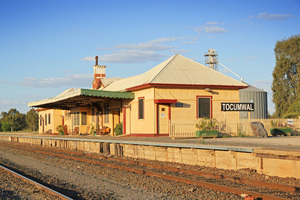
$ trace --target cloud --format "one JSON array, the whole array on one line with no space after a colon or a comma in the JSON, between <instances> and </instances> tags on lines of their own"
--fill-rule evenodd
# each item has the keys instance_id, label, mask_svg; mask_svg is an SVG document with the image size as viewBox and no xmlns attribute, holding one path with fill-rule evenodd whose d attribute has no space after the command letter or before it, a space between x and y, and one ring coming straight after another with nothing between
<instances>
[{"instance_id":1,"label":"cloud","mask_svg":"<svg viewBox=\"0 0 300 200\"><path fill-rule=\"evenodd\" d=\"M196 28L195 29L196 32L201 32L203 30L207 33L226 33L227 31L226 29L221 27L215 26L204 26Z\"/></svg>"},{"instance_id":2,"label":"cloud","mask_svg":"<svg viewBox=\"0 0 300 200\"><path fill-rule=\"evenodd\" d=\"M183 39L183 37L178 38L174 37L170 38L161 38L157 39L142 43L136 44L128 44L118 45L114 47L117 49L128 49L143 50L156 51L161 50L165 50L174 48L174 46L161 44L162 43L166 42L170 42Z\"/></svg>"},{"instance_id":3,"label":"cloud","mask_svg":"<svg viewBox=\"0 0 300 200\"><path fill-rule=\"evenodd\" d=\"M198 43L198 37L194 37L190 38L185 38L188 40L181 41L181 44L194 44Z\"/></svg>"},{"instance_id":4,"label":"cloud","mask_svg":"<svg viewBox=\"0 0 300 200\"><path fill-rule=\"evenodd\" d=\"M80 60L84 61L94 61L96 59L94 57L90 56L86 57L85 57Z\"/></svg>"},{"instance_id":5,"label":"cloud","mask_svg":"<svg viewBox=\"0 0 300 200\"><path fill-rule=\"evenodd\" d=\"M161 54L157 53L154 51L143 51L132 49L128 49L130 50L123 50L117 51L111 54L105 55L99 57L101 61L105 62L118 63L143 63L149 61L159 61L163 58L168 56Z\"/></svg>"},{"instance_id":6,"label":"cloud","mask_svg":"<svg viewBox=\"0 0 300 200\"><path fill-rule=\"evenodd\" d=\"M257 18L269 20L284 20L292 17L292 15L290 14L269 14L265 12L266 13L262 13L258 14Z\"/></svg>"},{"instance_id":7,"label":"cloud","mask_svg":"<svg viewBox=\"0 0 300 200\"><path fill-rule=\"evenodd\" d=\"M21 83L21 85L25 86L36 87L53 87L68 86L77 87L75 86L82 87L90 87L93 77L93 75L91 74L74 74L72 75L67 75L63 77L58 77L41 79L33 78L24 78L24 79Z\"/></svg>"},{"instance_id":8,"label":"cloud","mask_svg":"<svg viewBox=\"0 0 300 200\"><path fill-rule=\"evenodd\" d=\"M219 23L217 22L207 22L206 25L217 25Z\"/></svg>"},{"instance_id":9,"label":"cloud","mask_svg":"<svg viewBox=\"0 0 300 200\"><path fill-rule=\"evenodd\" d=\"M168 56L157 52L162 51L168 50L171 52L179 48L172 45L167 45L163 43L168 43L180 40L186 39L188 37L165 37L163 38L156 39L149 41L145 42L136 44L124 44L116 45L112 47L108 48L100 47L99 50L112 50L112 53L100 56L99 55L100 62L121 63L126 63L124 64L133 63L143 63L149 61L161 61L161 59ZM82 58L82 61L94 61L94 57L89 56Z\"/></svg>"},{"instance_id":10,"label":"cloud","mask_svg":"<svg viewBox=\"0 0 300 200\"><path fill-rule=\"evenodd\" d=\"M213 27L205 27L205 32L208 33L226 33L227 32L224 28L215 26L211 26Z\"/></svg>"}]
</instances>

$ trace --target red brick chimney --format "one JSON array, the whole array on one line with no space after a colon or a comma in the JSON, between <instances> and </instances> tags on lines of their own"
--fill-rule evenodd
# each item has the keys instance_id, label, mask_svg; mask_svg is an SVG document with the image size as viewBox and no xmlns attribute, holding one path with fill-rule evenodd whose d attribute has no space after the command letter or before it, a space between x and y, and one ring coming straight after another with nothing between
<instances>
[{"instance_id":1,"label":"red brick chimney","mask_svg":"<svg viewBox=\"0 0 300 200\"><path fill-rule=\"evenodd\" d=\"M93 85L93 89L99 89L100 87L100 78L106 77L105 76L105 70L106 66L104 65L98 65L98 56L95 56L95 60L96 62L94 66L93 65L94 71L94 79L92 85Z\"/></svg>"}]
</instances>

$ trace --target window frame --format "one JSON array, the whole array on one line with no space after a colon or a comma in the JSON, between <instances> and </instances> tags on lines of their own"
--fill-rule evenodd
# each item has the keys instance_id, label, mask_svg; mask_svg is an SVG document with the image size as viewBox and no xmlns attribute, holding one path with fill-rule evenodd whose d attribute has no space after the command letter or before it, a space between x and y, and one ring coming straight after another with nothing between
<instances>
[{"instance_id":1,"label":"window frame","mask_svg":"<svg viewBox=\"0 0 300 200\"><path fill-rule=\"evenodd\" d=\"M51 116L49 112L48 115L48 124L51 124Z\"/></svg>"},{"instance_id":2,"label":"window frame","mask_svg":"<svg viewBox=\"0 0 300 200\"><path fill-rule=\"evenodd\" d=\"M40 126L44 125L43 124L43 121L42 114L40 114L40 119L39 117L40 121Z\"/></svg>"},{"instance_id":3,"label":"window frame","mask_svg":"<svg viewBox=\"0 0 300 200\"><path fill-rule=\"evenodd\" d=\"M145 100L144 102L145 98L143 97L139 97L138 100L138 119L141 120L145 119ZM142 105L141 103L142 101Z\"/></svg>"},{"instance_id":4,"label":"window frame","mask_svg":"<svg viewBox=\"0 0 300 200\"><path fill-rule=\"evenodd\" d=\"M87 125L87 112L81 112L81 120L80 118L81 125Z\"/></svg>"},{"instance_id":5,"label":"window frame","mask_svg":"<svg viewBox=\"0 0 300 200\"><path fill-rule=\"evenodd\" d=\"M109 116L110 112L109 105L110 104L106 103L104 105L104 123L109 123Z\"/></svg>"},{"instance_id":6,"label":"window frame","mask_svg":"<svg viewBox=\"0 0 300 200\"><path fill-rule=\"evenodd\" d=\"M73 126L79 126L80 125L79 122L80 118L79 120L79 112L74 112L73 115Z\"/></svg>"},{"instance_id":7,"label":"window frame","mask_svg":"<svg viewBox=\"0 0 300 200\"><path fill-rule=\"evenodd\" d=\"M199 99L209 99L209 114L210 114L209 118L213 118L212 105L212 96L196 96L196 119L206 118L204 117L200 117L200 110L199 103Z\"/></svg>"}]
</instances>

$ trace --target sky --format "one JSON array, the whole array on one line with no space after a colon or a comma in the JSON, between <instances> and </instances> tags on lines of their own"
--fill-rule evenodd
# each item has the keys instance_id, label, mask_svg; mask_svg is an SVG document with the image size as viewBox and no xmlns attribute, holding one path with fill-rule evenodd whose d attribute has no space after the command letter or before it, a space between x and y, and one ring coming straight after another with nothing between
<instances>
[{"instance_id":1,"label":"sky","mask_svg":"<svg viewBox=\"0 0 300 200\"><path fill-rule=\"evenodd\" d=\"M268 110L271 115L274 111L271 88L272 82L272 73L276 63L274 52L276 42L300 33L300 0L217 0L211 1L191 0L63 0L0 0L0 112L15 108L22 113L29 111L28 102L40 100L56 96L65 90L71 88L91 88L93 79L93 66L95 62L94 56L99 56L99 65L106 65L106 77L130 77L143 73L176 54L180 54L205 65L204 53L211 49L215 49L218 53L218 61L238 75L238 77L220 65L217 70L239 81L239 75L247 83L255 86L268 92Z\"/></svg>"}]
</instances>

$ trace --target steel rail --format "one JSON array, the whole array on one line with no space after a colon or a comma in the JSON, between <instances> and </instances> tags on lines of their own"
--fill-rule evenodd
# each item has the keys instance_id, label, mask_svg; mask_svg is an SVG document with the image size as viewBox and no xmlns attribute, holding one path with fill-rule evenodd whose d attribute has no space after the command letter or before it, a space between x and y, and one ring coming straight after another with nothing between
<instances>
[{"instance_id":1,"label":"steel rail","mask_svg":"<svg viewBox=\"0 0 300 200\"><path fill-rule=\"evenodd\" d=\"M163 178L163 179L170 180L183 183L190 184L219 191L229 193L238 194L236 195L246 194L251 195L255 198L261 198L264 200L284 200L285 198L270 195L252 191L237 188L210 183L205 181L200 181L192 179L185 178L171 175L167 175L163 173L154 172L125 166L121 166L113 164L105 163L99 161L86 159L60 154L43 151L21 147L17 147L17 148L22 149L28 151L44 154L74 160L87 163L95 164L111 168L128 171L131 172L148 176Z\"/></svg>"},{"instance_id":2,"label":"steel rail","mask_svg":"<svg viewBox=\"0 0 300 200\"><path fill-rule=\"evenodd\" d=\"M206 172L197 171L195 170L183 169L175 167L159 165L160 164L152 164L144 162L138 161L133 161L119 158L115 158L99 155L88 154L79 152L75 152L64 150L55 149L51 149L51 151L62 153L66 153L75 155L80 156L84 156L92 158L100 159L104 159L125 163L152 168L170 171L175 172L183 173L191 175L195 175L204 177L209 178L226 180L238 183L240 184L241 183L259 187L263 187L268 189L279 190L285 192L299 192L300 188L292 186L269 182L257 180L242 178L231 176L222 175ZM34 147L44 150L46 148L38 147Z\"/></svg>"},{"instance_id":3,"label":"steel rail","mask_svg":"<svg viewBox=\"0 0 300 200\"><path fill-rule=\"evenodd\" d=\"M6 171L16 177L26 182L34 185L38 188L46 192L47 193L55 196L58 197L63 200L73 200L73 199L62 194L46 186L39 183L24 176L15 172L12 170L5 167L1 165L0 164L0 168Z\"/></svg>"}]
</instances>

